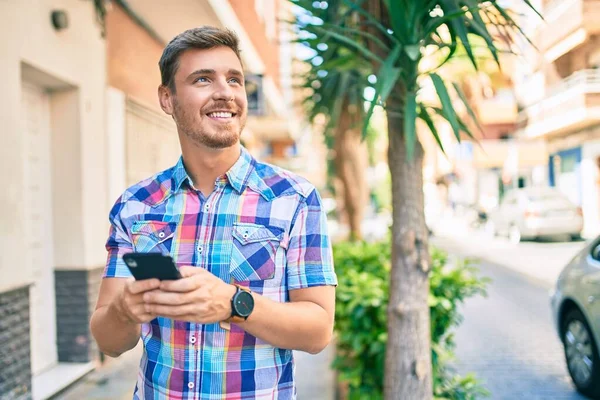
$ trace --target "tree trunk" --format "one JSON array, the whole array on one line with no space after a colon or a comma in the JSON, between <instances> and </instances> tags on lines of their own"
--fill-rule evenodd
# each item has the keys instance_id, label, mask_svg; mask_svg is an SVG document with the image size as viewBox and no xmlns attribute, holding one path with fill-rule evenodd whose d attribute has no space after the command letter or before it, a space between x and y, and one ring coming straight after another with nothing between
<instances>
[{"instance_id":1,"label":"tree trunk","mask_svg":"<svg viewBox=\"0 0 600 400\"><path fill-rule=\"evenodd\" d=\"M422 167L424 154L421 144L417 141L412 162L408 162L403 133L403 118L388 113L388 128L389 142L388 159L392 180L393 221L392 234L392 263L388 317L388 340L386 354L384 392L386 400L398 399L405 400L426 400L432 398L430 314L428 304L429 285L428 274L430 267L428 248L428 237L425 223ZM387 104L390 109L401 109L400 101L389 99Z\"/></svg>"},{"instance_id":2,"label":"tree trunk","mask_svg":"<svg viewBox=\"0 0 600 400\"><path fill-rule=\"evenodd\" d=\"M343 186L342 194L344 203L343 208L346 214L350 230L350 240L358 240L362 239L362 231L361 227L368 195L368 188L365 177L366 161L366 145L361 139L361 130L354 126L350 112L346 111L341 113L340 120L335 132L335 159L337 174ZM344 106L344 110L348 109Z\"/></svg>"}]
</instances>

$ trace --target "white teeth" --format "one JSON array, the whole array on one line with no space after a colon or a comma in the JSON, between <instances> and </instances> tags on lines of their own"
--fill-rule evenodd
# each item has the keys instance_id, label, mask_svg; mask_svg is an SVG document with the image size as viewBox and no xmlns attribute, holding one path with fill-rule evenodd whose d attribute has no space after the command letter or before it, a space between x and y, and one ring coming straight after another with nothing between
<instances>
[{"instance_id":1,"label":"white teeth","mask_svg":"<svg viewBox=\"0 0 600 400\"><path fill-rule=\"evenodd\" d=\"M232 117L232 113L228 112L214 112L209 114L209 117L218 118L230 118Z\"/></svg>"}]
</instances>

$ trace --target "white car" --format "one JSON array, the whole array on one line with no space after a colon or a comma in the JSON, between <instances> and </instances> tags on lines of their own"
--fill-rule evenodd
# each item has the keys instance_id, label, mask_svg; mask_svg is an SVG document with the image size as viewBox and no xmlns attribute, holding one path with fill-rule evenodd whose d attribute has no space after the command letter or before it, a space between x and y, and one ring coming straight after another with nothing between
<instances>
[{"instance_id":1,"label":"white car","mask_svg":"<svg viewBox=\"0 0 600 400\"><path fill-rule=\"evenodd\" d=\"M600 361L598 347L600 340L600 236L586 245L561 272L554 291L551 296L551 305L557 330L564 347L566 362L569 373L578 391L594 399L600 399Z\"/></svg>"},{"instance_id":2,"label":"white car","mask_svg":"<svg viewBox=\"0 0 600 400\"><path fill-rule=\"evenodd\" d=\"M545 236L560 235L568 235L574 240L580 239L583 226L583 218L581 208L574 204L557 189L548 187L542 188L530 188L514 189L507 192L499 206L489 213L486 229L495 235L506 235L514 243L527 239L534 239Z\"/></svg>"}]
</instances>

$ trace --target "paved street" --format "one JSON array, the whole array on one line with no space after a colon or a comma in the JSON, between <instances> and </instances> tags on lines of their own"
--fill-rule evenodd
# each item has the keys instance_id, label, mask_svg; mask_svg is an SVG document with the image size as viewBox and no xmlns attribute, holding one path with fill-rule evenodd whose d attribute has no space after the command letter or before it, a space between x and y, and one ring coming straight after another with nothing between
<instances>
[{"instance_id":1,"label":"paved street","mask_svg":"<svg viewBox=\"0 0 600 400\"><path fill-rule=\"evenodd\" d=\"M516 273L485 262L481 267L483 273L493 279L488 298L477 298L469 300L464 308L465 321L458 331L456 338L457 345L458 369L462 372L475 371L479 377L486 382L486 387L491 391L493 399L544 399L583 399L573 389L565 367L562 348L552 324L547 289L523 279Z\"/></svg>"},{"instance_id":2,"label":"paved street","mask_svg":"<svg viewBox=\"0 0 600 400\"><path fill-rule=\"evenodd\" d=\"M584 245L584 241L568 241L561 237L551 238L540 241L528 241L517 244L510 243L505 237L491 237L482 231L476 231L470 228L460 219L448 218L439 222L434 226L435 240L443 240L454 251L460 254L489 261L521 273L549 288L553 286L561 270Z\"/></svg>"},{"instance_id":3,"label":"paved street","mask_svg":"<svg viewBox=\"0 0 600 400\"><path fill-rule=\"evenodd\" d=\"M514 245L501 238L491 238L454 226L454 229L444 229L433 239L433 243L454 253L484 259L480 266L483 274L493 279L486 298L479 297L468 300L464 308L464 321L456 334L457 350L457 368L461 373L475 372L492 394L492 399L584 399L573 388L565 366L563 351L552 322L548 295L548 291L563 265L583 246L583 242L527 242Z\"/></svg>"}]
</instances>

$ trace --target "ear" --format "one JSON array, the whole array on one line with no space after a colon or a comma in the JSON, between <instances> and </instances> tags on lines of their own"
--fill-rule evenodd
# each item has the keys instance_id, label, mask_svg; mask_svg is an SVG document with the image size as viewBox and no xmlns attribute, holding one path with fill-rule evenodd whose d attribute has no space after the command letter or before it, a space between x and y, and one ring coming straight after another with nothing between
<instances>
[{"instance_id":1,"label":"ear","mask_svg":"<svg viewBox=\"0 0 600 400\"><path fill-rule=\"evenodd\" d=\"M168 87L161 84L158 88L158 92L159 102L162 109L165 113L169 115L173 115L173 95Z\"/></svg>"}]
</instances>

